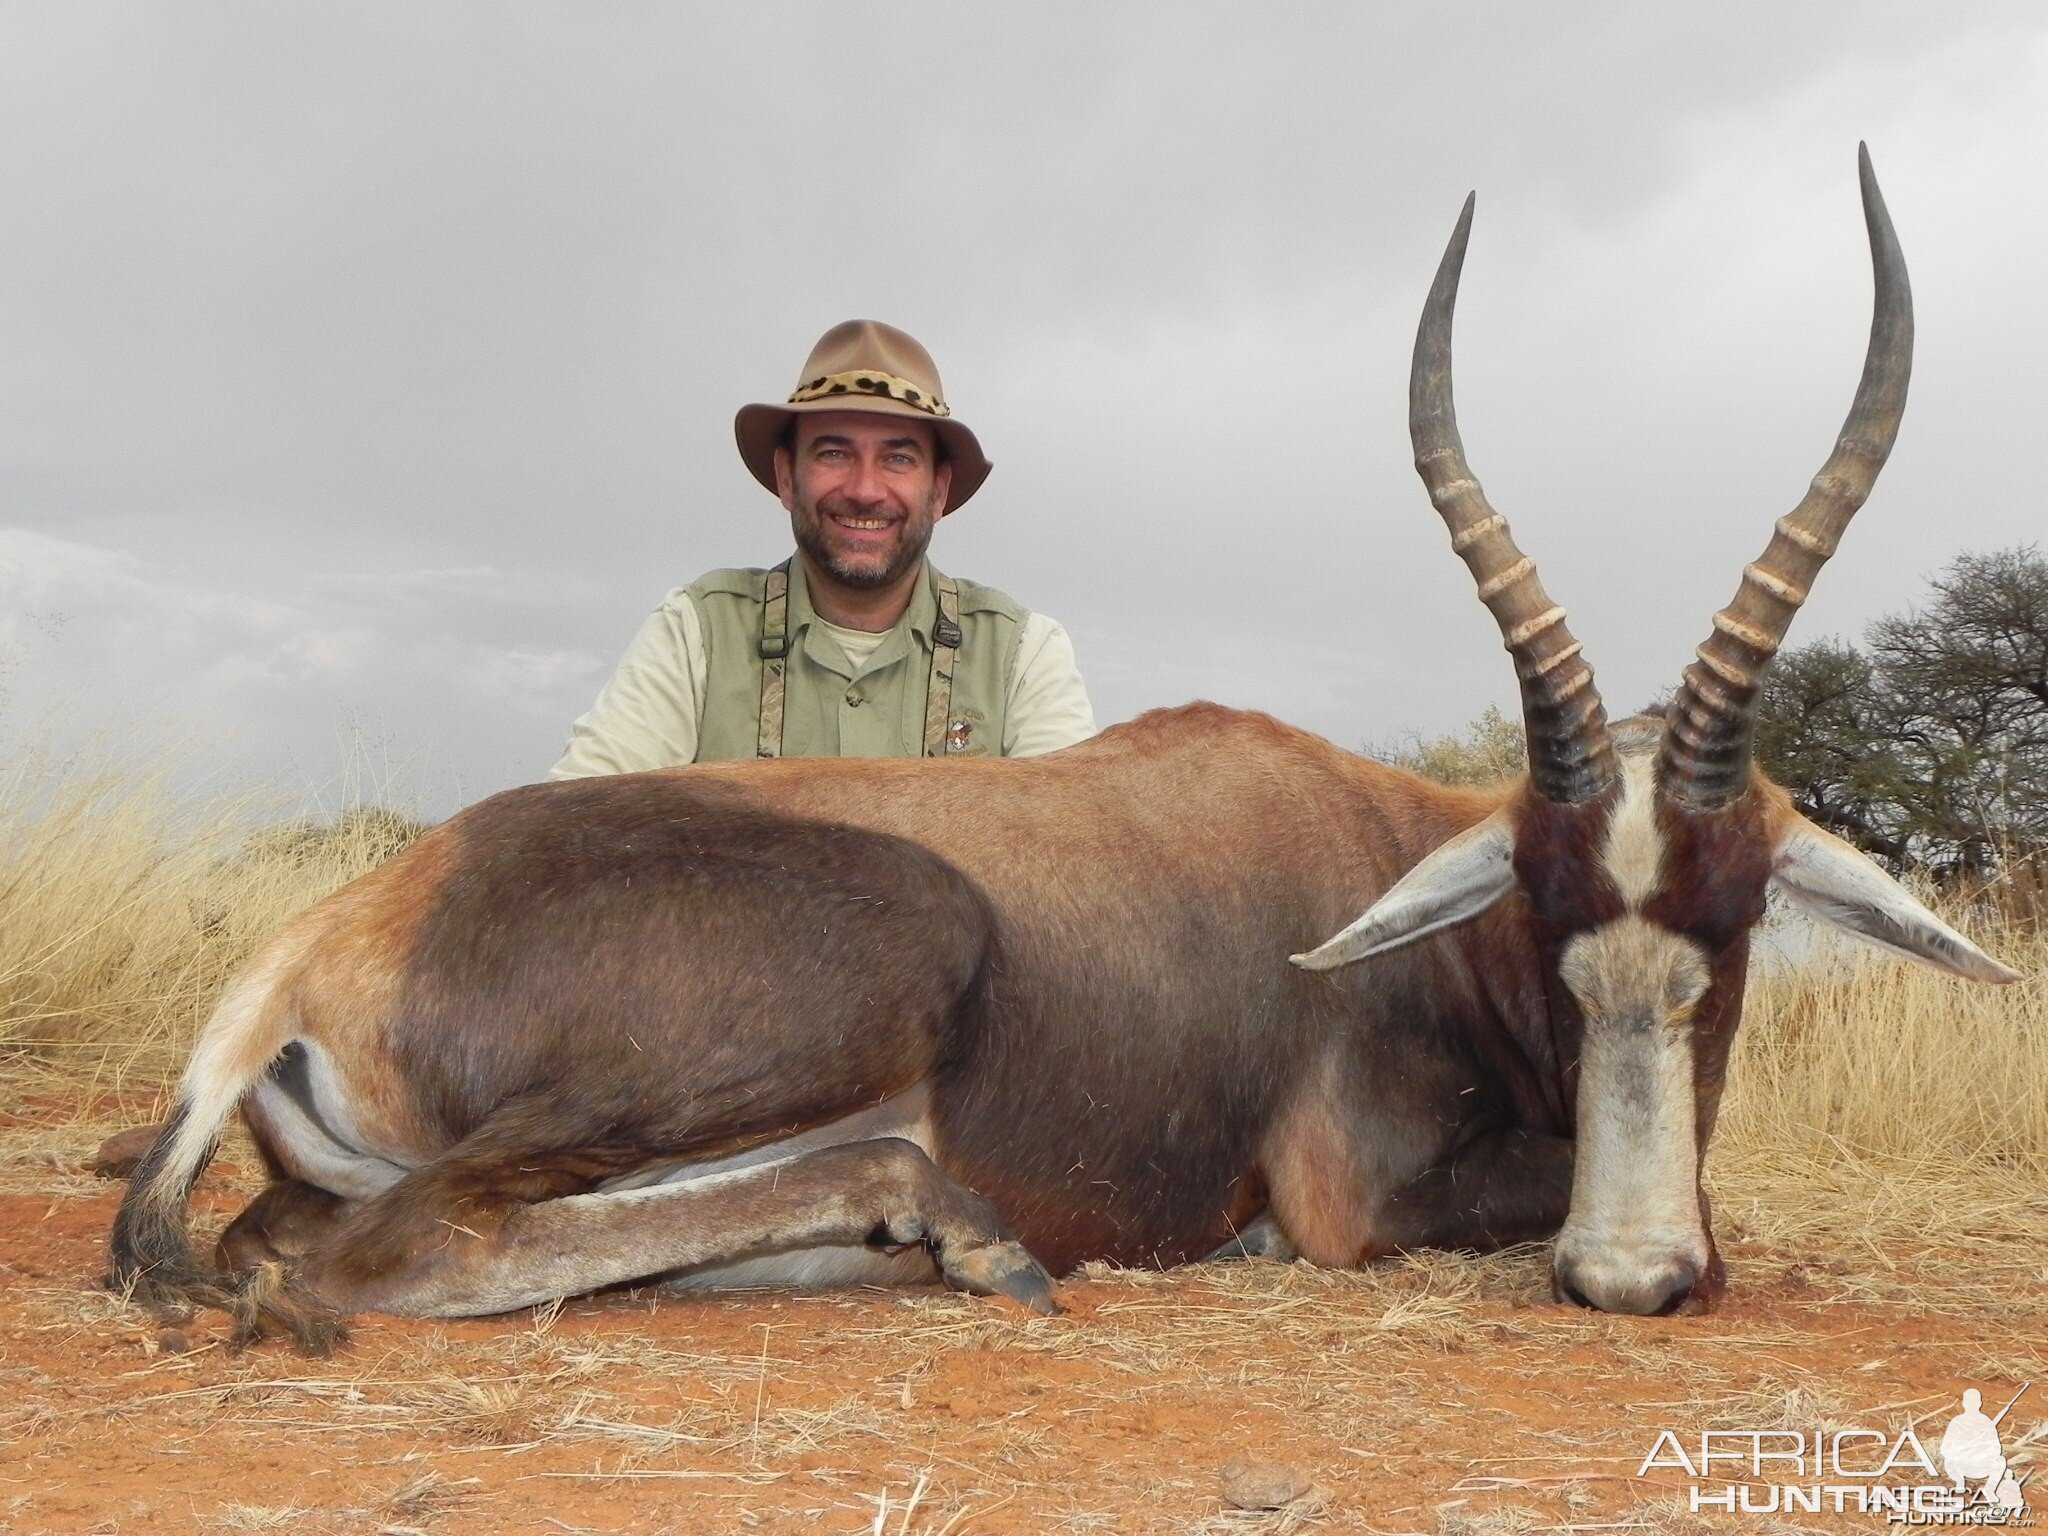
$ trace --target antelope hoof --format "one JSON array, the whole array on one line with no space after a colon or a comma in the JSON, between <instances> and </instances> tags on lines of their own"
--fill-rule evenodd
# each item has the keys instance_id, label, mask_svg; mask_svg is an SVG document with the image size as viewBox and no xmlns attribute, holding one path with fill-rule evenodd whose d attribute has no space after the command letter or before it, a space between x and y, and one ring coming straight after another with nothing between
<instances>
[{"instance_id":1,"label":"antelope hoof","mask_svg":"<svg viewBox=\"0 0 2048 1536\"><path fill-rule=\"evenodd\" d=\"M1301 1255L1270 1214L1263 1214L1221 1246L1204 1256L1201 1262L1264 1258L1290 1263L1296 1261Z\"/></svg>"},{"instance_id":2,"label":"antelope hoof","mask_svg":"<svg viewBox=\"0 0 2048 1536\"><path fill-rule=\"evenodd\" d=\"M1040 1315L1053 1316L1062 1313L1050 1275L1018 1242L1008 1241L973 1248L949 1258L943 1269L948 1284L969 1294L1005 1297Z\"/></svg>"}]
</instances>

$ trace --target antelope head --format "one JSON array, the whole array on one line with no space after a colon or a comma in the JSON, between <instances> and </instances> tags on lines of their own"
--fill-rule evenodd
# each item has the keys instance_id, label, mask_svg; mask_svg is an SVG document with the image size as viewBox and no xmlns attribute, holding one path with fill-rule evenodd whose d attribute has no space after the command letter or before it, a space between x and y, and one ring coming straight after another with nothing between
<instances>
[{"instance_id":1,"label":"antelope head","mask_svg":"<svg viewBox=\"0 0 2048 1536\"><path fill-rule=\"evenodd\" d=\"M1347 964L1473 917L1518 888L1525 896L1567 1071L1575 1070L1575 1163L1570 1213L1554 1245L1553 1278L1558 1297L1607 1311L1652 1314L1710 1301L1723 1281L1699 1177L1741 1008L1749 935L1773 885L1820 918L1873 944L1971 980L2004 984L2019 977L1959 935L1862 854L1807 820L1751 762L1760 681L1810 587L1889 455L1903 411L1912 354L1911 298L1902 256L1865 150L1859 152L1862 196L1875 274L1875 313L1862 379L1833 453L1715 620L1665 716L1609 724L1582 649L1466 464L1450 387L1452 315L1474 206L1469 198L1438 272L1419 329L1411 377L1411 433L1417 468L1500 629L1520 683L1530 763L1527 780L1493 815L1431 853L1346 930L1296 962L1315 970Z\"/></svg>"}]
</instances>

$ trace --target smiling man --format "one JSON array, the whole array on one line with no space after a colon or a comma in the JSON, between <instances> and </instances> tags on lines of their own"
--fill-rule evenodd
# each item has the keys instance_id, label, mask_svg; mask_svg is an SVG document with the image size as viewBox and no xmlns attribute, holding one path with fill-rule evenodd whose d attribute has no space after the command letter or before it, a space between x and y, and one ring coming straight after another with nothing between
<instances>
[{"instance_id":1,"label":"smiling man","mask_svg":"<svg viewBox=\"0 0 2048 1536\"><path fill-rule=\"evenodd\" d=\"M775 569L720 570L670 594L648 619L549 776L558 779L759 756L1030 756L1049 752L1094 734L1093 715L1064 629L992 588L944 576L925 557L933 529L977 491L992 469L973 434L951 416L932 358L912 337L877 321L847 321L820 338L786 404L743 406L734 425L742 461L789 513L797 552Z\"/></svg>"}]
</instances>

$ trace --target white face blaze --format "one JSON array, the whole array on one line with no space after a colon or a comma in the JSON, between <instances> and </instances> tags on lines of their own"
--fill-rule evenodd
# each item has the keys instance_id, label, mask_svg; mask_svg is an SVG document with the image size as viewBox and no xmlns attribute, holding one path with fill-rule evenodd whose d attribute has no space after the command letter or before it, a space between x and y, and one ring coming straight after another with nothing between
<instances>
[{"instance_id":1,"label":"white face blaze","mask_svg":"<svg viewBox=\"0 0 2048 1536\"><path fill-rule=\"evenodd\" d=\"M1654 759L1624 756L1622 793L1608 829L1601 862L1627 907L1623 916L1572 939L1561 956L1560 975L1584 1014L1572 1204L1554 1250L1558 1282L1601 1310L1634 1313L1658 1312L1703 1274L1710 1259L1698 1194L1698 1145L1691 1016L1709 983L1708 959L1699 945L1643 919L1640 910L1657 889L1665 860L1655 813Z\"/></svg>"},{"instance_id":2,"label":"white face blaze","mask_svg":"<svg viewBox=\"0 0 2048 1536\"><path fill-rule=\"evenodd\" d=\"M1572 939L1558 958L1558 973L1583 1015L1572 1202L1552 1260L1560 1289L1604 1311L1660 1312L1709 1275L1714 1259L1700 1199L1695 1016L1711 982L1710 956L1702 945L1649 921L1643 912L1667 881L1710 878L1703 870L1674 870L1659 819L1654 775L1662 728L1640 717L1612 728L1621 780L1599 855L1604 875L1622 900L1621 915ZM2002 985L2021 979L1935 915L1863 854L1796 814L1780 795L1759 805L1756 823L1721 827L1723 837L1769 836L1770 882L1815 916L1884 949L1971 980ZM1292 961L1308 971L1330 971L1423 939L1485 912L1517 887L1518 828L1511 801L1428 853L1348 927Z\"/></svg>"}]
</instances>

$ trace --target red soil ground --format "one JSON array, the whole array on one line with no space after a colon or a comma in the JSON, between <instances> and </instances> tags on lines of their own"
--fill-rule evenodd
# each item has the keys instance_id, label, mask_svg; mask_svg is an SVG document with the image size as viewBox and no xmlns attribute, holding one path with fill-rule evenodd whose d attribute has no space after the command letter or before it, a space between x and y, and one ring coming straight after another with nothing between
<instances>
[{"instance_id":1,"label":"red soil ground","mask_svg":"<svg viewBox=\"0 0 2048 1536\"><path fill-rule=\"evenodd\" d=\"M876 1532L907 1536L1058 1532L1879 1530L1878 1515L1708 1518L1686 1514L1682 1474L1635 1475L1659 1429L1869 1426L1890 1432L1912 1420L1932 1447L1965 1385L2000 1403L2027 1379L2037 1385L2005 1427L2008 1448L2038 1432L2048 1390L2048 1276L1987 1290L1732 1241L1732 1292L1714 1316L1650 1320L1601 1318L1547 1303L1541 1254L1392 1263L1355 1276L1261 1262L1151 1274L1095 1271L1065 1286L1066 1317L1051 1320L937 1291L748 1294L710 1301L628 1291L500 1319L449 1324L366 1318L334 1359L303 1361L276 1344L229 1355L218 1317L170 1330L95 1287L118 1188L75 1172L97 1136L37 1130L6 1154L0 1210L0 1529L68 1535L191 1531L402 1532ZM1223 1466L1244 1456L1284 1466L1310 1488L1273 1511L1234 1510L1224 1500ZM231 1169L215 1169L196 1203L201 1223L222 1221L250 1192Z\"/></svg>"}]
</instances>

